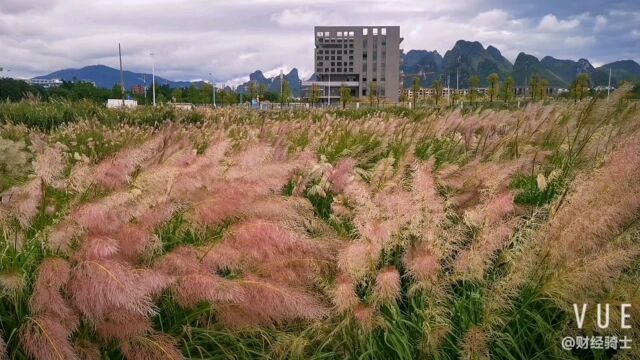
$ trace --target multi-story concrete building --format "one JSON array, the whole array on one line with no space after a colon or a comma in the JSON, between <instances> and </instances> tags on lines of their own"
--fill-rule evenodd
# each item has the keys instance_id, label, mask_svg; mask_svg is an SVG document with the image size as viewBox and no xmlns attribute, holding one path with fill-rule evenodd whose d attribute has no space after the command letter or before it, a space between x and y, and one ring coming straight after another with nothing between
<instances>
[{"instance_id":1,"label":"multi-story concrete building","mask_svg":"<svg viewBox=\"0 0 640 360\"><path fill-rule=\"evenodd\" d=\"M314 84L320 89L320 100L324 103L332 102L338 104L340 97L340 87L345 86L351 89L352 96L356 98L360 97L367 98L371 89L377 89L377 95L385 101L398 102L402 81L400 44L402 40L399 26L315 26L314 31L315 44L314 63L315 79L303 82L303 88L304 96L308 98Z\"/></svg>"}]
</instances>

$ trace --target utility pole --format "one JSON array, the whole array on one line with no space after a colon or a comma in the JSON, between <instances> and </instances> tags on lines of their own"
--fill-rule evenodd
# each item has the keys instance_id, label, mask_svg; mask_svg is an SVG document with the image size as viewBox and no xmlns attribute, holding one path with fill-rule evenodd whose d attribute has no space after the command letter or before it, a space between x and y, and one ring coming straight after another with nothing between
<instances>
[{"instance_id":1,"label":"utility pole","mask_svg":"<svg viewBox=\"0 0 640 360\"><path fill-rule=\"evenodd\" d=\"M611 85L611 69L612 71L611 67L610 67L608 83L607 92L607 101L609 100Z\"/></svg>"},{"instance_id":2,"label":"utility pole","mask_svg":"<svg viewBox=\"0 0 640 360\"><path fill-rule=\"evenodd\" d=\"M449 105L451 105L450 100L451 91L450 84L450 74L448 74L447 77L447 87L448 91L447 94L447 98Z\"/></svg>"},{"instance_id":3,"label":"utility pole","mask_svg":"<svg viewBox=\"0 0 640 360\"><path fill-rule=\"evenodd\" d=\"M155 66L154 55L152 51L150 54L152 61L152 88L153 104L154 108L156 106L156 102L155 85Z\"/></svg>"},{"instance_id":4,"label":"utility pole","mask_svg":"<svg viewBox=\"0 0 640 360\"><path fill-rule=\"evenodd\" d=\"M283 72L281 68L280 73L280 84L281 102L281 110L284 104L283 91Z\"/></svg>"},{"instance_id":5,"label":"utility pole","mask_svg":"<svg viewBox=\"0 0 640 360\"><path fill-rule=\"evenodd\" d=\"M331 105L331 78L329 73L328 78L328 107L332 106Z\"/></svg>"},{"instance_id":6,"label":"utility pole","mask_svg":"<svg viewBox=\"0 0 640 360\"><path fill-rule=\"evenodd\" d=\"M125 107L125 91L124 82L123 71L122 62L121 47L120 43L118 44L119 50L119 56L120 72L121 92L122 102L122 106Z\"/></svg>"},{"instance_id":7,"label":"utility pole","mask_svg":"<svg viewBox=\"0 0 640 360\"><path fill-rule=\"evenodd\" d=\"M214 78L212 74L213 73L209 73L209 74L211 77L212 84L213 102L213 108L217 107L216 106L215 94L216 90Z\"/></svg>"},{"instance_id":8,"label":"utility pole","mask_svg":"<svg viewBox=\"0 0 640 360\"><path fill-rule=\"evenodd\" d=\"M458 95L459 91L459 73L460 55L457 60L456 75L456 95Z\"/></svg>"}]
</instances>

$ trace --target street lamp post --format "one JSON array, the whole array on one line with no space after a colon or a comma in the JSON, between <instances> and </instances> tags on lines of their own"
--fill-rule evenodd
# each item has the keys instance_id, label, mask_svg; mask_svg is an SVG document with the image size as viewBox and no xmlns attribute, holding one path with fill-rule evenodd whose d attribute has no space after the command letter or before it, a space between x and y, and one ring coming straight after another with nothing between
<instances>
[{"instance_id":1,"label":"street lamp post","mask_svg":"<svg viewBox=\"0 0 640 360\"><path fill-rule=\"evenodd\" d=\"M155 65L154 56L153 52L150 52L150 56L152 61L152 89L153 105L155 108L156 104L155 83Z\"/></svg>"},{"instance_id":2,"label":"street lamp post","mask_svg":"<svg viewBox=\"0 0 640 360\"><path fill-rule=\"evenodd\" d=\"M210 77L211 75L212 86L212 90L213 96L212 94L213 102L212 104L214 109L216 106L216 96L215 98L216 88L214 78L212 74L213 73L209 73Z\"/></svg>"}]
</instances>

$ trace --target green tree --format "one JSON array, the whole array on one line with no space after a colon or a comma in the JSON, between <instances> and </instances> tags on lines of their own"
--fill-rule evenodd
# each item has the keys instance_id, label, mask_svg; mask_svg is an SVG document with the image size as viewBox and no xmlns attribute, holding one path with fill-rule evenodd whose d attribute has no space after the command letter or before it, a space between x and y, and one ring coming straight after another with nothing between
<instances>
[{"instance_id":1,"label":"green tree","mask_svg":"<svg viewBox=\"0 0 640 360\"><path fill-rule=\"evenodd\" d=\"M289 81L285 79L283 82L282 87L281 104L285 104L286 103L288 105L292 97L292 90Z\"/></svg>"},{"instance_id":2,"label":"green tree","mask_svg":"<svg viewBox=\"0 0 640 360\"><path fill-rule=\"evenodd\" d=\"M369 84L369 91L368 96L369 102L369 106L372 106L375 98L376 100L378 97L378 87L377 82L374 81Z\"/></svg>"},{"instance_id":3,"label":"green tree","mask_svg":"<svg viewBox=\"0 0 640 360\"><path fill-rule=\"evenodd\" d=\"M496 73L491 73L487 78L488 81L490 85L490 103L492 103L495 95L496 97L498 93L498 84L500 80L499 75Z\"/></svg>"},{"instance_id":4,"label":"green tree","mask_svg":"<svg viewBox=\"0 0 640 360\"><path fill-rule=\"evenodd\" d=\"M508 102L512 98L514 90L515 83L514 79L510 76L504 81L502 88L503 97L505 102Z\"/></svg>"},{"instance_id":5,"label":"green tree","mask_svg":"<svg viewBox=\"0 0 640 360\"><path fill-rule=\"evenodd\" d=\"M258 88L255 82L253 80L249 85L249 90L248 88L250 99L252 100L257 98L258 94Z\"/></svg>"},{"instance_id":6,"label":"green tree","mask_svg":"<svg viewBox=\"0 0 640 360\"><path fill-rule=\"evenodd\" d=\"M439 80L437 80L433 82L432 87L436 106L438 105L439 101L439 100L442 96L443 89L443 85L441 81Z\"/></svg>"},{"instance_id":7,"label":"green tree","mask_svg":"<svg viewBox=\"0 0 640 360\"><path fill-rule=\"evenodd\" d=\"M540 100L544 100L547 96L547 92L549 87L549 81L543 78L541 78L540 83L538 97L539 95Z\"/></svg>"},{"instance_id":8,"label":"green tree","mask_svg":"<svg viewBox=\"0 0 640 360\"><path fill-rule=\"evenodd\" d=\"M421 87L420 80L421 79L417 76L415 76L413 82L412 86L413 100L412 98L413 108L417 107L416 106L417 98L418 97L418 93Z\"/></svg>"},{"instance_id":9,"label":"green tree","mask_svg":"<svg viewBox=\"0 0 640 360\"><path fill-rule=\"evenodd\" d=\"M574 94L574 101L581 100L586 96L589 90L589 77L587 73L580 73L574 83L572 91Z\"/></svg>"},{"instance_id":10,"label":"green tree","mask_svg":"<svg viewBox=\"0 0 640 360\"><path fill-rule=\"evenodd\" d=\"M346 108L346 104L351 101L351 89L348 87L343 83L340 88L339 93L340 91L340 100L342 104L342 109Z\"/></svg>"},{"instance_id":11,"label":"green tree","mask_svg":"<svg viewBox=\"0 0 640 360\"><path fill-rule=\"evenodd\" d=\"M257 91L258 93L258 102L259 102L266 97L267 93L267 88L265 84L259 84L258 87Z\"/></svg>"},{"instance_id":12,"label":"green tree","mask_svg":"<svg viewBox=\"0 0 640 360\"><path fill-rule=\"evenodd\" d=\"M470 91L469 95L471 104L474 104L476 96L477 96L477 88L479 87L480 83L480 78L476 75L474 75L469 78L470 83Z\"/></svg>"},{"instance_id":13,"label":"green tree","mask_svg":"<svg viewBox=\"0 0 640 360\"><path fill-rule=\"evenodd\" d=\"M315 83L311 86L309 99L311 103L311 104L315 106L320 100L321 94L321 89L319 85Z\"/></svg>"},{"instance_id":14,"label":"green tree","mask_svg":"<svg viewBox=\"0 0 640 360\"><path fill-rule=\"evenodd\" d=\"M531 78L530 85L531 97L532 101L536 101L536 96L538 95L540 86L541 86L541 77L538 73L534 73Z\"/></svg>"}]
</instances>

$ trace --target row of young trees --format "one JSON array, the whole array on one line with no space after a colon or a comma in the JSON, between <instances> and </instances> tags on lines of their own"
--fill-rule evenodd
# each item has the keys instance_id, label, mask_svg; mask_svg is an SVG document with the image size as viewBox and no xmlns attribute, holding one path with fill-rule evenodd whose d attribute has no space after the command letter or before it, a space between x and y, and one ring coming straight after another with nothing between
<instances>
[{"instance_id":1,"label":"row of young trees","mask_svg":"<svg viewBox=\"0 0 640 360\"><path fill-rule=\"evenodd\" d=\"M510 75L502 81L497 73L492 73L486 78L489 84L489 88L487 92L489 98L489 102L493 103L494 99L500 99L505 102L511 101L515 96L515 81ZM549 95L548 91L550 85L549 81L541 76L540 74L534 73L531 77L528 88L531 101L541 100L545 98ZM588 74L582 72L573 83L571 87L570 94L575 101L584 99L589 94L590 88L590 82ZM474 104L480 95L480 79L478 75L474 75L469 78L470 88L469 86L468 98L471 104ZM436 106L438 104L443 95L444 86L441 80L435 80L431 87ZM411 89L413 94L412 102L414 107L416 106L418 93L421 89L420 78L415 76ZM403 94L405 102L407 96ZM453 94L457 97L460 94Z\"/></svg>"},{"instance_id":2,"label":"row of young trees","mask_svg":"<svg viewBox=\"0 0 640 360\"><path fill-rule=\"evenodd\" d=\"M45 88L28 84L26 81L7 78L1 78L0 83L0 100L19 101L26 98L36 97L42 100L57 99L73 101L88 100L98 103L104 103L111 98L120 99L123 95L120 85L116 84L110 89L96 87L92 83L79 81L65 81L58 87ZM268 91L264 84L250 83L246 95L229 88L215 90L217 103L228 105L236 104L254 99L272 101L270 102L290 103L293 98L293 93L289 82L285 80L282 85L282 94ZM213 100L213 87L209 84L198 86L193 85L187 88L172 88L167 84L157 84L155 90L157 103L176 102L186 102L196 104L211 104ZM138 93L128 90L124 93L124 97L137 100L139 104L152 104L152 90L147 88L146 92Z\"/></svg>"}]
</instances>

